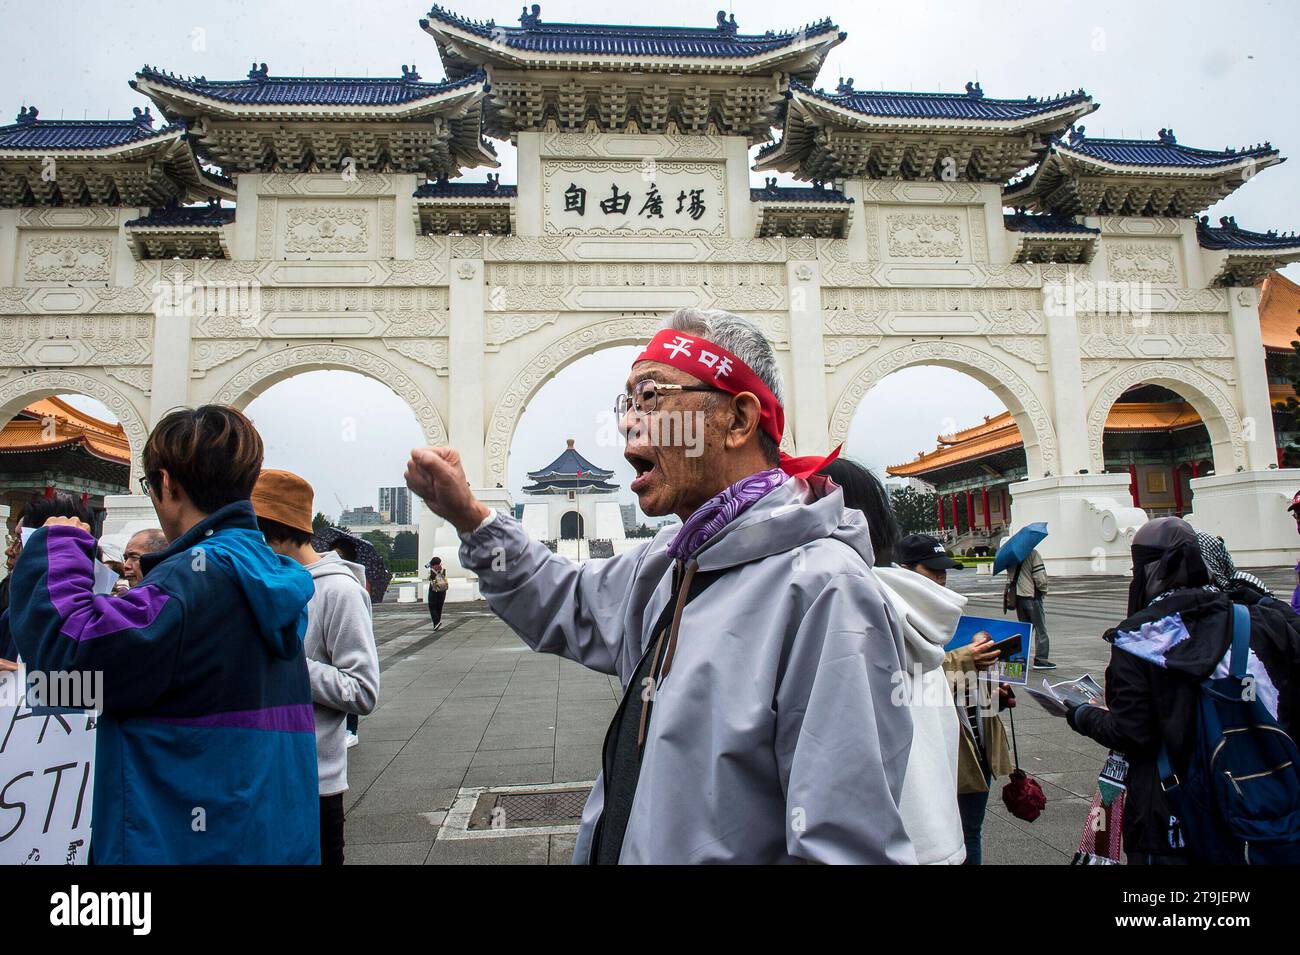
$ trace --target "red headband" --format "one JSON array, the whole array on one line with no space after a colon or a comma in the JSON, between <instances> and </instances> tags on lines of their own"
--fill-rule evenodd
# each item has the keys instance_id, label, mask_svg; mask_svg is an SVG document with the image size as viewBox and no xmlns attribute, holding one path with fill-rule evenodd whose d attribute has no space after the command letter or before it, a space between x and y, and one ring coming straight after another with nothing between
<instances>
[{"instance_id":1,"label":"red headband","mask_svg":"<svg viewBox=\"0 0 1300 955\"><path fill-rule=\"evenodd\" d=\"M779 445L784 434L784 412L781 403L756 373L740 358L710 341L670 329L664 329L655 335L646 348L633 362L633 366L644 361L655 361L675 368L733 395L749 392L758 399L760 406L760 428ZM806 478L836 458L840 450L838 446L828 457L812 456L795 458L782 453L780 466L789 476Z\"/></svg>"}]
</instances>

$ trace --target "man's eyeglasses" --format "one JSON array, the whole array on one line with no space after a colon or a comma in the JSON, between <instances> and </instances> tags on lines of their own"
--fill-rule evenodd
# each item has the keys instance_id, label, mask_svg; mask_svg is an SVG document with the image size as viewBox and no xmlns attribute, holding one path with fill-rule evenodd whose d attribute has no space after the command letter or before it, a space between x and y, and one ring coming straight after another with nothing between
<instances>
[{"instance_id":1,"label":"man's eyeglasses","mask_svg":"<svg viewBox=\"0 0 1300 955\"><path fill-rule=\"evenodd\" d=\"M142 493L146 496L151 496L151 485L148 476L142 476L138 478L138 483Z\"/></svg>"},{"instance_id":2,"label":"man's eyeglasses","mask_svg":"<svg viewBox=\"0 0 1300 955\"><path fill-rule=\"evenodd\" d=\"M705 385L688 385L661 383L647 379L637 383L630 393L619 394L616 398L614 409L617 416L621 418L630 410L634 410L637 414L647 414L655 411L661 398L666 397L668 393L691 392L716 392L725 393L723 389Z\"/></svg>"}]
</instances>

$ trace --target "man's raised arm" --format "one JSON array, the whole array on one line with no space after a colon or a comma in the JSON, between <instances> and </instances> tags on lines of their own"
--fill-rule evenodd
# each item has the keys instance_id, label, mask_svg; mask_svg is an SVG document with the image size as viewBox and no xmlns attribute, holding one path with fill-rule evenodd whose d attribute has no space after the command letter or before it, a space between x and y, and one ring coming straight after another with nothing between
<instances>
[{"instance_id":1,"label":"man's raised arm","mask_svg":"<svg viewBox=\"0 0 1300 955\"><path fill-rule=\"evenodd\" d=\"M634 594L645 545L611 559L581 565L552 553L545 545L528 537L519 522L484 505L473 494L466 481L458 452L448 447L414 449L406 471L407 485L437 514L453 525L461 536L461 565L478 575L480 588L492 609L534 650L556 653L603 673L619 673L629 601L649 596ZM630 638L640 641L639 629Z\"/></svg>"}]
</instances>

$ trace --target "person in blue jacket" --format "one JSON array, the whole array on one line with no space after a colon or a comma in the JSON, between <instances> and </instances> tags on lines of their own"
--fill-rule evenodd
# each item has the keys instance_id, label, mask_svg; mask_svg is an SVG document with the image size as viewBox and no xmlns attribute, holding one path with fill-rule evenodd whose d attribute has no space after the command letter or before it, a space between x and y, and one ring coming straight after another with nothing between
<instances>
[{"instance_id":1,"label":"person in blue jacket","mask_svg":"<svg viewBox=\"0 0 1300 955\"><path fill-rule=\"evenodd\" d=\"M152 500L170 547L142 558L142 584L116 597L92 593L95 539L77 518L51 517L28 541L15 566L9 611L0 623L0 639L9 631L30 670L102 674L93 799L91 859L95 864L319 863L318 779L311 691L303 644L313 580L301 566L271 551L260 532L249 497L262 467L263 443L249 419L232 408L211 405L169 412L154 428L144 450L142 487Z\"/></svg>"}]
</instances>

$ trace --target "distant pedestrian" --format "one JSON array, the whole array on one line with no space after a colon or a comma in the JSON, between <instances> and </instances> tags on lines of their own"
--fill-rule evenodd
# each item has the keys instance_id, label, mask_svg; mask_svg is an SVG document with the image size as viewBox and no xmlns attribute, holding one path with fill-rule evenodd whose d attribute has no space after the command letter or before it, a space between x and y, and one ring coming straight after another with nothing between
<instances>
[{"instance_id":1,"label":"distant pedestrian","mask_svg":"<svg viewBox=\"0 0 1300 955\"><path fill-rule=\"evenodd\" d=\"M169 412L156 425L143 448L143 486L172 545L140 559L146 582L119 596L95 595L92 559L97 545L83 519L51 516L27 541L15 566L10 608L0 624L0 639L11 631L26 662L35 670L102 676L102 711L97 724L91 856L93 862L137 864L267 863L316 864L320 858L316 755L311 688L302 644L313 578L300 566L267 548L249 501L263 458L263 442L250 421L234 408L212 405Z\"/></svg>"},{"instance_id":2,"label":"distant pedestrian","mask_svg":"<svg viewBox=\"0 0 1300 955\"><path fill-rule=\"evenodd\" d=\"M315 589L308 606L308 622L304 642L313 701L319 780L321 864L344 864L344 793L348 788L345 720L348 715L368 715L377 705L380 676L369 597L364 589L364 572L358 565L346 563L336 552L320 554L311 547L313 490L310 484L299 476L284 470L263 470L251 496L258 524L272 550L303 565L313 578Z\"/></svg>"},{"instance_id":3,"label":"distant pedestrian","mask_svg":"<svg viewBox=\"0 0 1300 955\"><path fill-rule=\"evenodd\" d=\"M1049 582L1044 560L1035 548L1026 557L1012 572L1008 588L1014 596L1014 604L1018 621L1031 623L1033 630L1033 668L1037 670L1050 670L1056 668L1056 664L1050 661L1050 643L1045 618L1043 597L1048 591Z\"/></svg>"},{"instance_id":4,"label":"distant pedestrian","mask_svg":"<svg viewBox=\"0 0 1300 955\"><path fill-rule=\"evenodd\" d=\"M148 528L135 532L127 542L123 555L124 575L130 587L139 586L143 577L140 565L140 561L143 556L165 550L168 544L166 536L160 528Z\"/></svg>"},{"instance_id":5,"label":"distant pedestrian","mask_svg":"<svg viewBox=\"0 0 1300 955\"><path fill-rule=\"evenodd\" d=\"M434 631L440 629L443 610L449 585L447 579L446 570L439 557L435 556L431 560L429 566L429 574L428 603Z\"/></svg>"}]
</instances>

